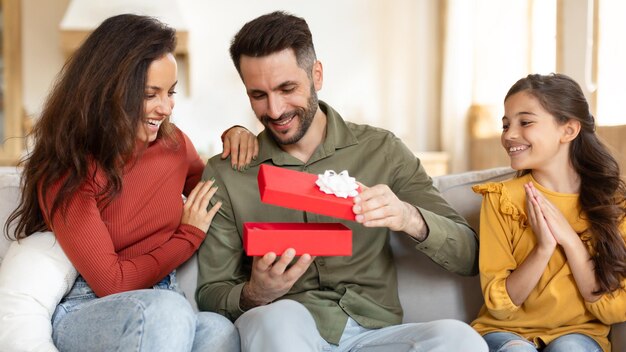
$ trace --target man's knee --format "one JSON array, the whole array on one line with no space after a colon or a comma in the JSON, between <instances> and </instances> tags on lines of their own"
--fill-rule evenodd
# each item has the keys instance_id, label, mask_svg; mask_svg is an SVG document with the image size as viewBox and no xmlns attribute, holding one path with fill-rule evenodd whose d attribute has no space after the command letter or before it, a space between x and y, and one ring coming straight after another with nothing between
<instances>
[{"instance_id":1,"label":"man's knee","mask_svg":"<svg viewBox=\"0 0 626 352\"><path fill-rule=\"evenodd\" d=\"M483 338L469 325L461 321L450 319L443 319L425 323L428 333L436 342L435 344L440 346L442 351L471 351L484 352L488 351L487 345Z\"/></svg>"},{"instance_id":2,"label":"man's knee","mask_svg":"<svg viewBox=\"0 0 626 352\"><path fill-rule=\"evenodd\" d=\"M241 337L242 350L247 351L263 350L282 351L290 346L293 350L308 350L312 346L318 346L321 339L314 320L308 309L298 302L291 300L281 300L267 305L254 308L243 314L235 323Z\"/></svg>"},{"instance_id":3,"label":"man's knee","mask_svg":"<svg viewBox=\"0 0 626 352\"><path fill-rule=\"evenodd\" d=\"M238 327L245 322L250 322L257 326L275 331L282 325L286 328L293 327L293 323L302 324L308 321L314 322L312 317L308 310L301 304L292 300L280 300L270 304L254 308L243 314L235 323Z\"/></svg>"}]
</instances>

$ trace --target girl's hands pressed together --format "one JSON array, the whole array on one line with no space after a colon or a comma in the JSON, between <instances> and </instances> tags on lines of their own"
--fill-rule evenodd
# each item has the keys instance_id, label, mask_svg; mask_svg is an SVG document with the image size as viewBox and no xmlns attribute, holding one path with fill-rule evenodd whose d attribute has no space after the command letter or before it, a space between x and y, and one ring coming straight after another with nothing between
<instances>
[{"instance_id":1,"label":"girl's hands pressed together","mask_svg":"<svg viewBox=\"0 0 626 352\"><path fill-rule=\"evenodd\" d=\"M579 243L580 239L578 235L571 226L559 209L558 209L537 190L531 182L525 186L530 192L537 201L538 204L545 223L546 223L551 234L556 241L560 246L567 247Z\"/></svg>"},{"instance_id":2,"label":"girl's hands pressed together","mask_svg":"<svg viewBox=\"0 0 626 352\"><path fill-rule=\"evenodd\" d=\"M528 219L532 229L537 239L539 247L552 252L555 248L557 244L557 240L553 234L543 212L542 205L547 202L534 187L533 183L526 183L524 187L526 194L526 202Z\"/></svg>"}]
</instances>

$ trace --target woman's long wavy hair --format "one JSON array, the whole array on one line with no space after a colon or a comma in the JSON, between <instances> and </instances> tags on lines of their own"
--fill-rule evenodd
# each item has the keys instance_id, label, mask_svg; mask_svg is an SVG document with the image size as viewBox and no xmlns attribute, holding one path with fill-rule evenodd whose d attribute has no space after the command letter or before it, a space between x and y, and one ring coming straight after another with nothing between
<instances>
[{"instance_id":1,"label":"woman's long wavy hair","mask_svg":"<svg viewBox=\"0 0 626 352\"><path fill-rule=\"evenodd\" d=\"M596 134L596 125L585 97L579 85L571 78L562 74L553 74L547 75L531 74L515 83L506 95L505 100L514 94L523 91L538 99L543 108L556 118L558 123L563 124L573 118L581 123L581 132L570 144L569 155L570 161L581 180L579 197L582 212L589 222L595 250L592 258L599 287L595 294L611 292L622 288L621 282L626 276L626 248L619 226L626 215L626 186L620 175L619 164ZM523 170L518 173L519 177L532 171L531 170Z\"/></svg>"},{"instance_id":2,"label":"woman's long wavy hair","mask_svg":"<svg viewBox=\"0 0 626 352\"><path fill-rule=\"evenodd\" d=\"M20 239L47 228L43 215L43 210L50 219L88 177L94 177L97 168L107 179L100 194L105 207L121 190L124 165L132 161L137 147L137 133L144 118L144 95L148 68L151 63L169 53L173 53L176 45L175 30L150 17L125 14L108 18L92 33L66 63L57 77L55 84L46 101L40 117L30 134L34 145L31 151L20 163L23 167L21 186L22 192L18 207L9 217L4 229L5 236ZM60 189L49 210L39 208L38 190L45 195L52 185L61 181ZM166 137L174 141L173 127L166 119L160 128L158 138ZM11 223L15 223L13 237L10 232Z\"/></svg>"}]
</instances>

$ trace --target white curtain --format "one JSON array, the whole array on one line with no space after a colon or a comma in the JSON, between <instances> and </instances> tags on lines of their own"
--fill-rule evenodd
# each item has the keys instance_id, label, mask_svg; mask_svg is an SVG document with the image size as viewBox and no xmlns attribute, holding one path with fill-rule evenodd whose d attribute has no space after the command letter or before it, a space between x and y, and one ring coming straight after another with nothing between
<instances>
[{"instance_id":1,"label":"white curtain","mask_svg":"<svg viewBox=\"0 0 626 352\"><path fill-rule=\"evenodd\" d=\"M444 40L442 78L441 113L441 127L440 131L443 151L447 152L450 157L450 172L460 172L468 169L467 152L467 128L466 121L468 110L472 102L472 98L474 74L474 38L475 0L448 0L444 15Z\"/></svg>"}]
</instances>

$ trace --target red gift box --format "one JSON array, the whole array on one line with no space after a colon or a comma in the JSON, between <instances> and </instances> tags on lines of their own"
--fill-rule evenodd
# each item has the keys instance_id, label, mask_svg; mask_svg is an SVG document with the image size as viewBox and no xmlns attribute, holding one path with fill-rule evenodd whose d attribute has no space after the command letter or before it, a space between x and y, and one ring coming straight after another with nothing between
<instances>
[{"instance_id":1,"label":"red gift box","mask_svg":"<svg viewBox=\"0 0 626 352\"><path fill-rule=\"evenodd\" d=\"M249 222L244 224L243 241L244 249L248 256L262 256L269 252L273 252L280 256L288 247L295 249L296 255L309 254L313 256L352 256L352 230L340 223L259 223Z\"/></svg>"},{"instance_id":2,"label":"red gift box","mask_svg":"<svg viewBox=\"0 0 626 352\"><path fill-rule=\"evenodd\" d=\"M315 183L318 177L316 174L301 172L264 164L261 164L258 175L258 185L262 202L293 209L306 211L323 215L354 221L356 216L352 210L354 203L352 197L344 198L338 197L333 194L327 194L321 191Z\"/></svg>"}]
</instances>

